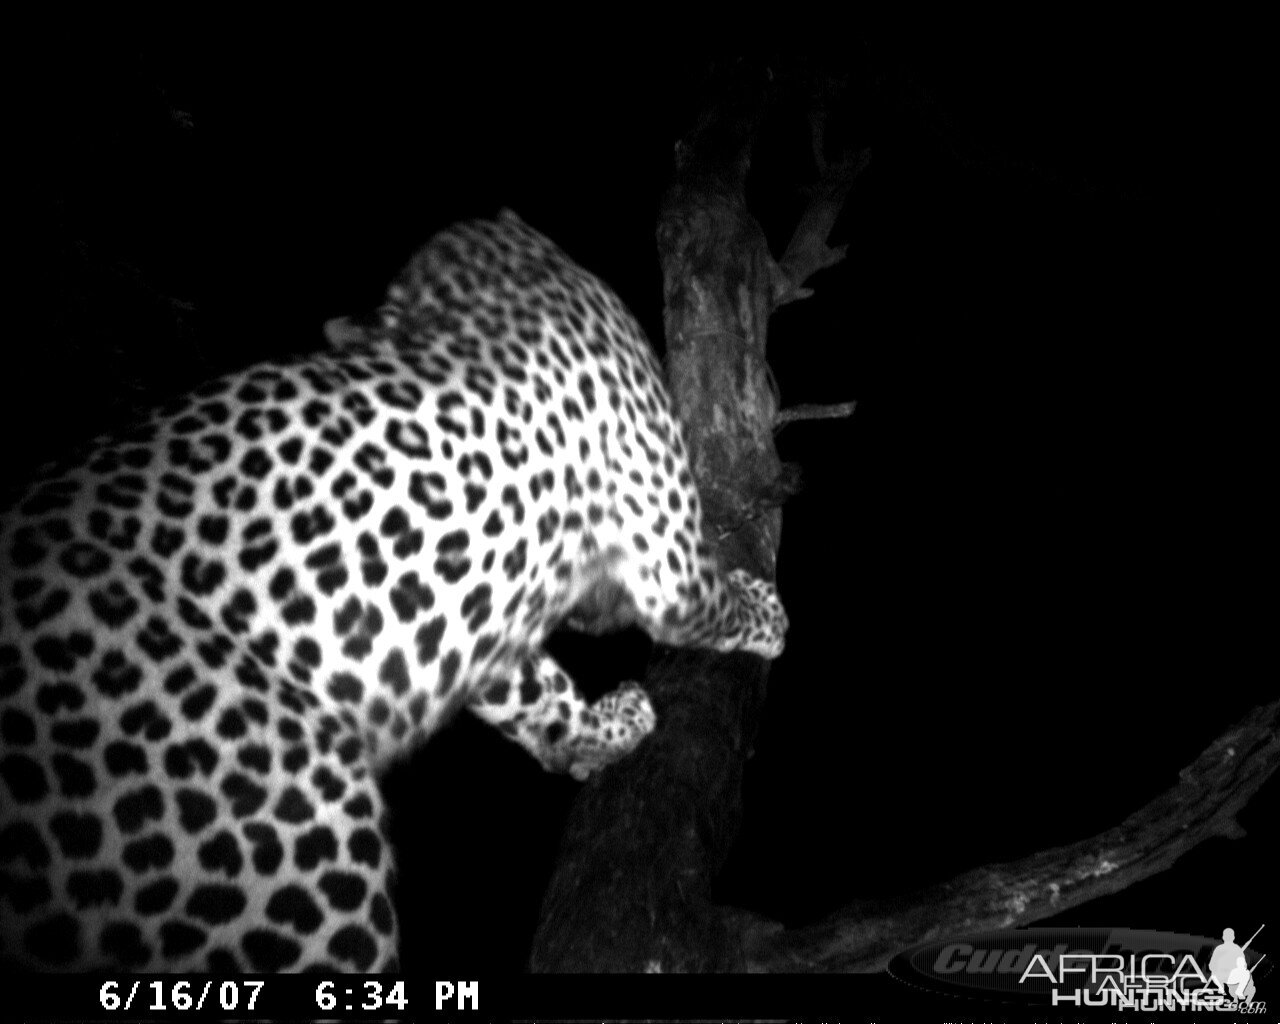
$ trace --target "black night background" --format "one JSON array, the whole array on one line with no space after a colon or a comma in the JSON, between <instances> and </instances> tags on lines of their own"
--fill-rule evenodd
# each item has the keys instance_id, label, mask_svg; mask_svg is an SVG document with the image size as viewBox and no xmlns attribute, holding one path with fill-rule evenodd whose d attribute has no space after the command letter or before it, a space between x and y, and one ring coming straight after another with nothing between
<instances>
[{"instance_id":1,"label":"black night background","mask_svg":"<svg viewBox=\"0 0 1280 1024\"><path fill-rule=\"evenodd\" d=\"M1102 831L1174 784L1179 770L1238 718L1275 695L1275 662L1262 656L1271 578L1262 527L1275 421L1259 313L1260 128L1249 109L1248 70L1197 33L1105 35L1097 26L1003 30L953 26L848 39L821 58L753 55L751 65L782 77L804 67L842 82L838 132L873 153L836 229L849 257L811 282L815 295L773 317L768 354L784 403L859 401L852 419L789 424L778 439L784 459L802 465L806 489L786 506L778 583L793 624L749 770L742 836L719 885L722 900L792 924L812 920L856 897L891 895ZM410 32L369 39L79 43L32 60L14 161L31 162L25 294L14 296L36 325L9 335L0 406L6 480L152 403L225 369L320 348L327 318L369 310L410 253L448 222L510 207L615 288L662 349L661 293L653 230L675 143L695 113L710 69L728 59L677 51L483 52ZM460 719L392 776L406 971L520 970L575 782L552 776L480 723ZM1240 818L1247 838L1206 842L1169 872L1047 923L1158 928L1204 935L1280 926L1275 880L1280 791L1272 778ZM813 173L803 109L783 100L767 120L754 154L747 196L775 247L785 244ZM632 634L596 640L560 637L554 652L592 695L643 673L649 641Z\"/></svg>"}]
</instances>

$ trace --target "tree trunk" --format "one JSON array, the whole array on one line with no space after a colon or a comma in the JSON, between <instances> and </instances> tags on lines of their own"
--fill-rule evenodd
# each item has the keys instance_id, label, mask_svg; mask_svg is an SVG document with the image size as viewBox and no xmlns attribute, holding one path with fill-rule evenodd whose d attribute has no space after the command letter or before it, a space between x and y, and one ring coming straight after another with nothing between
<instances>
[{"instance_id":1,"label":"tree trunk","mask_svg":"<svg viewBox=\"0 0 1280 1024\"><path fill-rule=\"evenodd\" d=\"M710 900L710 888L738 832L742 811L742 776L760 720L769 665L755 656L659 649L644 680L660 720L658 729L633 755L589 782L573 807L529 962L534 971L734 971L746 968L739 932ZM772 439L778 408L765 356L768 319L780 296L792 297L796 287L815 267L807 256L797 257L794 278L774 263L761 228L747 211L744 194L745 148L724 147L724 127L748 146L751 133L714 116L677 148L677 176L659 211L658 246L663 271L667 382L685 435L704 511L704 530L719 541L720 564L773 580L781 531L780 504L795 484L780 462ZM811 254L829 260L823 243L839 209L838 201L804 226L821 237Z\"/></svg>"}]
</instances>

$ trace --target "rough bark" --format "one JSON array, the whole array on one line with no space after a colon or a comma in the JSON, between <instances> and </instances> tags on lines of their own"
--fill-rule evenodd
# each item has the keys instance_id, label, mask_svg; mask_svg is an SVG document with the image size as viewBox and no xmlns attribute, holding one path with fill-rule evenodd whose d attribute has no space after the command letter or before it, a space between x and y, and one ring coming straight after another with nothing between
<instances>
[{"instance_id":1,"label":"rough bark","mask_svg":"<svg viewBox=\"0 0 1280 1024\"><path fill-rule=\"evenodd\" d=\"M653 659L645 681L661 725L637 752L587 784L570 814L557 867L547 893L529 964L534 971L733 971L747 968L739 932L708 895L736 835L741 814L743 770L758 726L767 673L766 662L751 656L663 650ZM780 504L796 487L796 471L781 464L772 440L778 414L776 395L765 359L768 319L778 304L793 299L807 276L841 257L824 245L855 170L853 163L834 169L849 180L825 180L797 230L785 270L770 255L763 232L745 206L743 181L755 112L747 104L723 119L710 114L677 149L678 174L659 211L658 246L663 270L667 381L686 437L709 532L720 540L720 563L773 579L781 533Z\"/></svg>"},{"instance_id":2,"label":"rough bark","mask_svg":"<svg viewBox=\"0 0 1280 1024\"><path fill-rule=\"evenodd\" d=\"M752 656L663 650L653 659L645 683L662 725L638 752L587 785L573 808L531 956L531 968L542 971L720 971L742 969L741 949L708 897L711 883L732 845L741 813L741 778L764 695L767 664ZM781 469L771 438L775 403L763 357L772 265L758 229L740 206L705 203L703 191L675 188L667 200L659 232L665 284L668 381L685 431L709 526L716 533L738 523L721 547L722 563L772 578L781 526L780 511L762 499ZM758 509L744 523L743 509Z\"/></svg>"}]
</instances>

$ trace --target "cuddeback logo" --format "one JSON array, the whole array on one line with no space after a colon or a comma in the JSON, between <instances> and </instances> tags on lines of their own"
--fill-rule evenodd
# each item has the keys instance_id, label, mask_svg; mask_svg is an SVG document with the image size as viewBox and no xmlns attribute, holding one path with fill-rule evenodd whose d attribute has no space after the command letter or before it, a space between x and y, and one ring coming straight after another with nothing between
<instances>
[{"instance_id":1,"label":"cuddeback logo","mask_svg":"<svg viewBox=\"0 0 1280 1024\"><path fill-rule=\"evenodd\" d=\"M1257 996L1273 966L1254 944L1262 928L1241 946L1236 944L1234 930L1226 928L1220 940L1184 934L1126 929L1047 929L1005 930L926 944L898 955L890 964L890 973L903 983L955 996L1024 1004L1145 1010L1228 1010L1241 1014L1265 1014L1267 1004Z\"/></svg>"}]
</instances>

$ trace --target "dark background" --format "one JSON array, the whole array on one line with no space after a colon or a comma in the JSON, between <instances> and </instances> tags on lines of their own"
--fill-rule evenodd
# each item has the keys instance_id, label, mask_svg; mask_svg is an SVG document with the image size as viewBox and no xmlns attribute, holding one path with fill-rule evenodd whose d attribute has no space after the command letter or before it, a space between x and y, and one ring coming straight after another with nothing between
<instances>
[{"instance_id":1,"label":"dark background","mask_svg":"<svg viewBox=\"0 0 1280 1024\"><path fill-rule=\"evenodd\" d=\"M793 623L747 778L745 829L720 885L720 898L796 924L857 897L887 895L1099 832L1174 783L1178 769L1275 688L1275 661L1260 659L1264 626L1263 473L1274 461L1272 398L1263 381L1258 272L1252 269L1261 203L1255 87L1236 39L1200 32L1117 35L1114 26L949 26L844 39L834 56L753 58L781 87L754 154L748 199L780 254L813 175L799 76L843 80L832 106L832 139L874 150L835 232L849 259L812 280L816 295L775 315L769 355L785 404L859 399L852 420L789 425L779 438L783 457L802 464L808 488L786 507L779 584ZM35 173L20 205L33 213L20 305L37 326L10 336L0 415L9 478L155 401L223 370L320 347L326 318L368 310L414 249L451 220L512 208L616 288L661 350L661 293L653 229L675 142L690 125L712 71L734 61L660 49L624 53L611 41L507 51L390 23L368 39L336 29L329 39L82 41L31 61L14 158ZM449 728L389 779L399 837L407 971L519 969L575 783L548 775L491 731L467 719ZM1064 916L1060 922L1248 935L1263 921L1280 928L1274 873L1279 792L1274 779L1241 818L1251 838L1207 843L1168 874ZM643 672L648 642L630 636L595 642L559 639L555 649L591 693Z\"/></svg>"}]
</instances>

